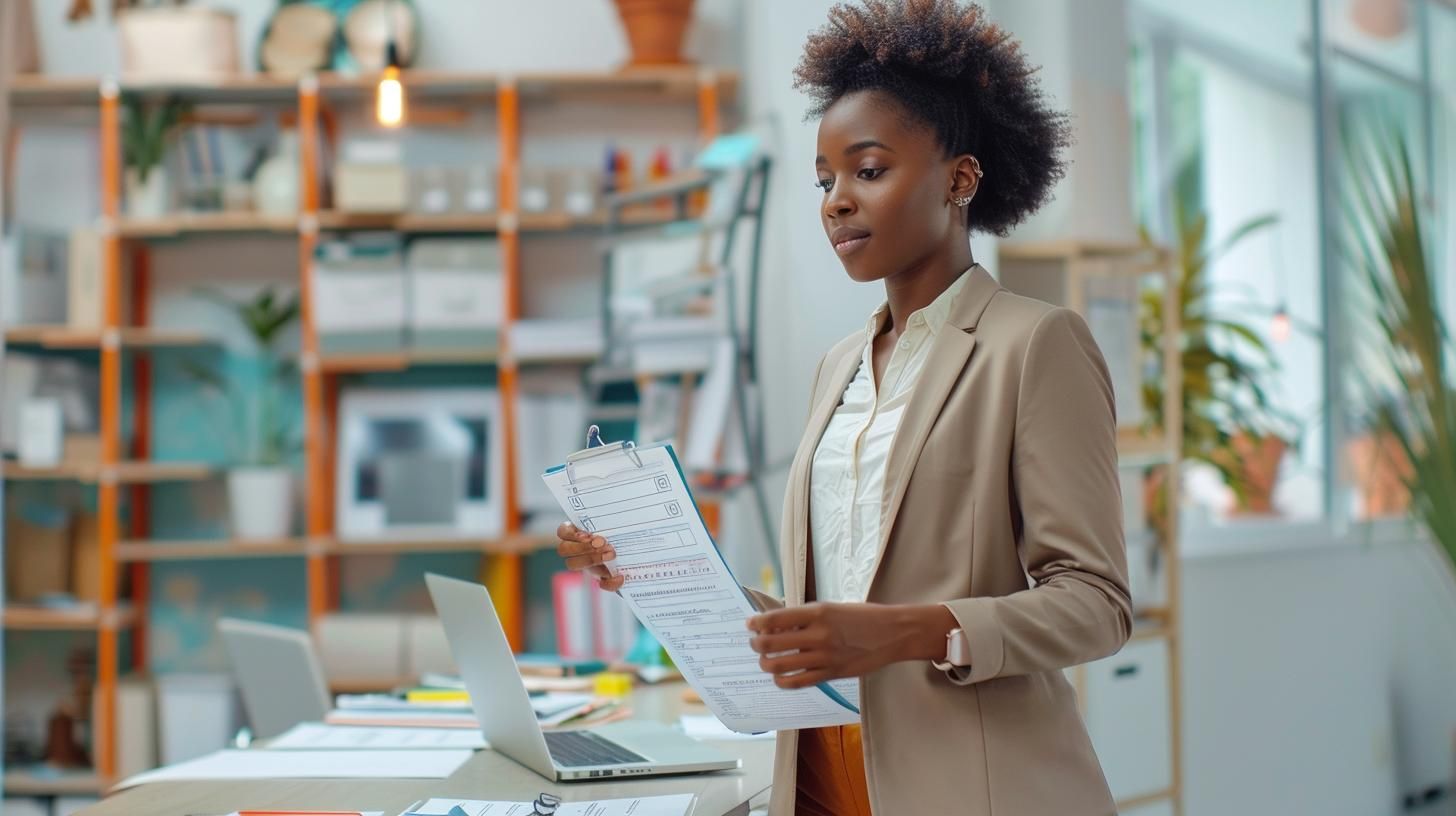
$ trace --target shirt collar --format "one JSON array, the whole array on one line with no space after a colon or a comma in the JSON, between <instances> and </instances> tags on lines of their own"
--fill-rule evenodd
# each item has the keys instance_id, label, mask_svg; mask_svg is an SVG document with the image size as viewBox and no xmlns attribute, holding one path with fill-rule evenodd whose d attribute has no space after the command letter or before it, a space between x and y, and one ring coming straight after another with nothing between
<instances>
[{"instance_id":1,"label":"shirt collar","mask_svg":"<svg viewBox=\"0 0 1456 816\"><path fill-rule=\"evenodd\" d=\"M918 324L917 317L923 317L925 325L934 336L948 322L955 299L965 287L970 277L967 269L931 303L911 314L908 319L907 327L914 327ZM883 301L871 315L866 327L867 338L871 342L878 335L889 316L888 303Z\"/></svg>"}]
</instances>

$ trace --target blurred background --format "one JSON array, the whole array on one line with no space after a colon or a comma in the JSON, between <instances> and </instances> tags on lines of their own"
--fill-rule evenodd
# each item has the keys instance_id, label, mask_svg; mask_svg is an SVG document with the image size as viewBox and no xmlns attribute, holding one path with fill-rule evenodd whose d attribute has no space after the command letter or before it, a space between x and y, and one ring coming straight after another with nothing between
<instances>
[{"instance_id":1,"label":"blurred background","mask_svg":"<svg viewBox=\"0 0 1456 816\"><path fill-rule=\"evenodd\" d=\"M4 812L70 814L119 777L222 747L246 723L215 622L230 616L310 630L334 692L391 689L454 670L420 580L426 570L485 580L517 650L562 661L655 662L609 601L560 572L550 533L562 519L537 474L583 445L588 422L612 439L675 440L723 551L743 584L779 591L772 550L788 461L800 437L813 366L884 299L880 288L851 284L822 235L812 172L816 129L790 73L831 2L750 0L217 0L180 3L7 0L0 7L0 451L4 457ZM1082 310L1109 360L1117 390L1124 506L1139 633L1121 655L1070 672L1122 812L1143 815L1452 813L1456 734L1456 414L1448 326L1456 314L1456 3L1442 0L987 0L986 13L1021 39L1049 95L1070 114L1077 141L1054 203L1007 239L973 236L973 253L1009 287Z\"/></svg>"}]
</instances>

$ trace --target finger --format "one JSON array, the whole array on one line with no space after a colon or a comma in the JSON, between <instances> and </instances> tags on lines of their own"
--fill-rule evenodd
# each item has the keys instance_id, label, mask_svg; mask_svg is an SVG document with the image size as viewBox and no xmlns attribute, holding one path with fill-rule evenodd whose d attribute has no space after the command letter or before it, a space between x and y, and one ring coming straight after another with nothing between
<instances>
[{"instance_id":1,"label":"finger","mask_svg":"<svg viewBox=\"0 0 1456 816\"><path fill-rule=\"evenodd\" d=\"M778 676L810 670L823 670L827 668L827 656L824 652L812 651L804 651L777 655L760 657L759 666L765 672Z\"/></svg>"},{"instance_id":2,"label":"finger","mask_svg":"<svg viewBox=\"0 0 1456 816\"><path fill-rule=\"evenodd\" d=\"M782 632L757 635L750 640L750 647L756 652L763 655L813 648L822 644L822 633L813 627Z\"/></svg>"},{"instance_id":3,"label":"finger","mask_svg":"<svg viewBox=\"0 0 1456 816\"><path fill-rule=\"evenodd\" d=\"M826 670L811 670L796 674L788 675L775 675L774 680L775 685L781 688L790 690L795 689L809 688L828 681L834 678L832 673Z\"/></svg>"},{"instance_id":4,"label":"finger","mask_svg":"<svg viewBox=\"0 0 1456 816\"><path fill-rule=\"evenodd\" d=\"M615 576L610 576L599 578L599 586L605 591L612 592L616 592L621 589L625 582L625 576L619 575Z\"/></svg>"},{"instance_id":5,"label":"finger","mask_svg":"<svg viewBox=\"0 0 1456 816\"><path fill-rule=\"evenodd\" d=\"M615 552L609 549L605 549L567 557L565 561L568 569L579 570L594 566L615 558Z\"/></svg>"},{"instance_id":6,"label":"finger","mask_svg":"<svg viewBox=\"0 0 1456 816\"><path fill-rule=\"evenodd\" d=\"M797 629L819 620L823 612L818 604L810 604L802 606L787 607L762 613L748 619L748 629L761 633Z\"/></svg>"},{"instance_id":7,"label":"finger","mask_svg":"<svg viewBox=\"0 0 1456 816\"><path fill-rule=\"evenodd\" d=\"M565 539L558 540L557 552L560 557L565 558L582 555L594 552L594 548L588 543Z\"/></svg>"},{"instance_id":8,"label":"finger","mask_svg":"<svg viewBox=\"0 0 1456 816\"><path fill-rule=\"evenodd\" d=\"M576 540L581 532L573 524L569 523L563 523L559 526L556 534L559 539L568 540Z\"/></svg>"}]
</instances>

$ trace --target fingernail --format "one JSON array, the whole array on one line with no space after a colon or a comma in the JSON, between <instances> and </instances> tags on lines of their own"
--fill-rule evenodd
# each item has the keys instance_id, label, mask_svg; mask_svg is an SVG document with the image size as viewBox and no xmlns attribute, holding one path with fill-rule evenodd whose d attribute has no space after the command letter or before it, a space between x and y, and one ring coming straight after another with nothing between
<instances>
[{"instance_id":1,"label":"fingernail","mask_svg":"<svg viewBox=\"0 0 1456 816\"><path fill-rule=\"evenodd\" d=\"M605 547L606 543L603 538L598 537L593 539L592 540L592 546L597 549Z\"/></svg>"}]
</instances>

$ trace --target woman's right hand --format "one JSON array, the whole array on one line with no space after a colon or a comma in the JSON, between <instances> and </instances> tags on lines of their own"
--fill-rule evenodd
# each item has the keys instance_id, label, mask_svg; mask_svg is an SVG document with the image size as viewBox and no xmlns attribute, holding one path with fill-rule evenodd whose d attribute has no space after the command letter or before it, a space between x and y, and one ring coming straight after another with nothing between
<instances>
[{"instance_id":1,"label":"woman's right hand","mask_svg":"<svg viewBox=\"0 0 1456 816\"><path fill-rule=\"evenodd\" d=\"M585 572L598 580L600 587L606 591L615 592L621 588L625 577L611 575L604 563L615 558L616 554L603 537L580 530L570 523L564 523L558 527L558 553L563 559L568 569Z\"/></svg>"}]
</instances>

